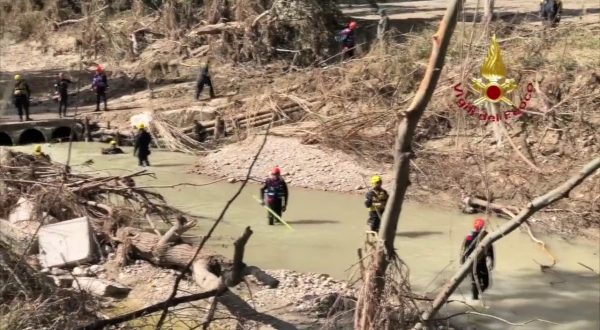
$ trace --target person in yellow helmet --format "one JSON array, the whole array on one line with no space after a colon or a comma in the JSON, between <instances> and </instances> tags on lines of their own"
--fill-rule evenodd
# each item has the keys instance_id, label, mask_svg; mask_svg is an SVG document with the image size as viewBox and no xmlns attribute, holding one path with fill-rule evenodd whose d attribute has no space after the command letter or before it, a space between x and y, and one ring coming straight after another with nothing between
<instances>
[{"instance_id":1,"label":"person in yellow helmet","mask_svg":"<svg viewBox=\"0 0 600 330\"><path fill-rule=\"evenodd\" d=\"M50 157L42 151L42 146L38 144L34 148L34 156L38 159L47 160L45 161L50 161Z\"/></svg>"},{"instance_id":2,"label":"person in yellow helmet","mask_svg":"<svg viewBox=\"0 0 600 330\"><path fill-rule=\"evenodd\" d=\"M114 140L112 140L109 142L110 146L109 148L102 148L101 153L104 154L122 154L124 153L122 149L117 146L117 142Z\"/></svg>"},{"instance_id":3,"label":"person in yellow helmet","mask_svg":"<svg viewBox=\"0 0 600 330\"><path fill-rule=\"evenodd\" d=\"M381 217L385 209L386 204L389 197L387 191L382 188L382 178L378 175L376 175L371 178L371 182L372 188L366 194L365 205L369 210L369 217L367 223L371 231L378 232L380 227L381 221Z\"/></svg>"},{"instance_id":4,"label":"person in yellow helmet","mask_svg":"<svg viewBox=\"0 0 600 330\"><path fill-rule=\"evenodd\" d=\"M138 126L139 132L135 140L134 149L134 156L138 155L137 156L139 161L139 166L151 166L147 157L151 154L150 149L150 145L152 138L150 134L146 130L146 126L142 123Z\"/></svg>"},{"instance_id":5,"label":"person in yellow helmet","mask_svg":"<svg viewBox=\"0 0 600 330\"><path fill-rule=\"evenodd\" d=\"M23 111L25 112L26 120L27 122L32 120L29 115L29 111L30 99L31 92L27 82L21 75L17 74L14 78L15 82L13 93L13 103L17 109L20 120L23 121Z\"/></svg>"}]
</instances>

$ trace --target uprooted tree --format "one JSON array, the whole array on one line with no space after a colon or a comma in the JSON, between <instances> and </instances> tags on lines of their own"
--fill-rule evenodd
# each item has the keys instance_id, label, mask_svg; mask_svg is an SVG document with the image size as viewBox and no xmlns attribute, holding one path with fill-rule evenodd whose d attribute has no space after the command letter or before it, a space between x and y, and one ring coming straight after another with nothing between
<instances>
[{"instance_id":1,"label":"uprooted tree","mask_svg":"<svg viewBox=\"0 0 600 330\"><path fill-rule=\"evenodd\" d=\"M102 55L115 61L141 58L152 67L160 63L175 62L208 54L216 54L239 61L253 60L263 62L279 58L288 58L298 65L308 65L337 53L335 34L344 24L344 17L333 0L233 0L183 1L176 0L148 1L144 0L114 1L93 0L80 3L62 0L44 1L37 5L24 6L6 1L2 9L7 18L5 25L9 31L24 38L35 37L44 42L43 36L50 28L60 29L66 26L81 25L81 33L75 36L78 43L90 58ZM129 9L132 14L128 19L116 19L118 13Z\"/></svg>"}]
</instances>

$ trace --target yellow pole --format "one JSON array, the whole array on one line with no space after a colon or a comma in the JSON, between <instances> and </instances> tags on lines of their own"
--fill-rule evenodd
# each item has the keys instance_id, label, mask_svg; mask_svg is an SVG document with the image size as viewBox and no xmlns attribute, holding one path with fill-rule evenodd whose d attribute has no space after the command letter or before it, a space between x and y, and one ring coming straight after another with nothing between
<instances>
[{"instance_id":1,"label":"yellow pole","mask_svg":"<svg viewBox=\"0 0 600 330\"><path fill-rule=\"evenodd\" d=\"M291 230L295 230L286 222L270 208L266 205L262 205L263 201L262 201L257 197L253 195L253 197L257 202L261 203L262 206L267 209L270 214L271 214L281 222L287 227Z\"/></svg>"}]
</instances>

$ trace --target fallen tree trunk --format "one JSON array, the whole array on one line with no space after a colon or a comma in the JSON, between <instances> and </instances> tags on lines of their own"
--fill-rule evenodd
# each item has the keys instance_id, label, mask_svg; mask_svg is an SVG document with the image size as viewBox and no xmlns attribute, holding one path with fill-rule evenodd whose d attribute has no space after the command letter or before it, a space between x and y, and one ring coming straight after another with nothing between
<instances>
[{"instance_id":1,"label":"fallen tree trunk","mask_svg":"<svg viewBox=\"0 0 600 330\"><path fill-rule=\"evenodd\" d=\"M497 230L491 233L481 240L474 250L455 274L449 280L433 301L432 306L425 311L422 316L423 321L415 325L414 329L420 329L427 325L427 323L441 308L463 280L472 270L472 264L481 252L497 240L499 240L518 228L525 222L535 213L545 207L563 198L567 197L571 191L600 168L600 158L596 158L584 166L580 172L570 178L558 187L541 196L536 198L532 201L511 220L503 225Z\"/></svg>"},{"instance_id":2,"label":"fallen tree trunk","mask_svg":"<svg viewBox=\"0 0 600 330\"><path fill-rule=\"evenodd\" d=\"M496 203L489 202L483 199L478 198L474 197L466 197L463 201L465 207L472 207L480 209L488 209L500 215L507 215L506 210L517 213L519 209L513 206Z\"/></svg>"},{"instance_id":3,"label":"fallen tree trunk","mask_svg":"<svg viewBox=\"0 0 600 330\"><path fill-rule=\"evenodd\" d=\"M171 268L182 269L188 264L194 255L197 247L187 244L177 244L181 235L187 230L193 227L196 223L184 223L185 219L180 218L170 230L161 237L153 233L143 231L137 228L127 227L118 229L115 240L132 246L135 255L158 266ZM244 246L253 232L247 227L242 237L235 242L236 252L233 262L225 257L209 251L201 251L192 264L192 275L196 283L205 290L219 290L225 287L238 285L245 275L254 275L261 282L271 287L275 287L279 284L277 280L267 275L256 267L248 267L242 262ZM118 261L123 264L123 259Z\"/></svg>"},{"instance_id":4,"label":"fallen tree trunk","mask_svg":"<svg viewBox=\"0 0 600 330\"><path fill-rule=\"evenodd\" d=\"M102 7L93 12L89 15L79 19L71 19L59 22L54 22L53 25L55 30L57 30L61 27L64 26L78 23L82 22L86 20L91 16L93 16L98 13L108 8L108 5L106 5Z\"/></svg>"},{"instance_id":5,"label":"fallen tree trunk","mask_svg":"<svg viewBox=\"0 0 600 330\"><path fill-rule=\"evenodd\" d=\"M242 33L244 25L239 22L228 22L226 23L221 23L210 25L204 26L189 32L187 35L189 37L195 37L203 35L219 34L223 32L233 32L237 31Z\"/></svg>"}]
</instances>

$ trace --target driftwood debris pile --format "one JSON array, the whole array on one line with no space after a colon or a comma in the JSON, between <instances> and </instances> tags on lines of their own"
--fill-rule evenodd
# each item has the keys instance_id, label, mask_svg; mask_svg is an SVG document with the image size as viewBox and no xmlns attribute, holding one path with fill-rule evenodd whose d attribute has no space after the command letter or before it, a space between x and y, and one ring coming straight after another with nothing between
<instances>
[{"instance_id":1,"label":"driftwood debris pile","mask_svg":"<svg viewBox=\"0 0 600 330\"><path fill-rule=\"evenodd\" d=\"M189 269L195 282L204 290L224 290L228 287L237 285L247 275L254 275L258 280L271 287L276 287L279 282L256 267L248 266L243 262L244 247L253 232L249 227L235 243L235 252L232 260L203 248L195 258L197 247L182 242L181 234L195 226L198 220L168 205L160 194L143 188L136 187L134 179L153 175L145 171L140 171L124 176L91 176L72 173L69 167L43 158L0 148L0 219L10 219L19 201L27 200L32 206L27 221L2 220L0 239L11 245L11 249L30 255L37 253L34 245L39 228L49 223L61 222L75 218L88 217L96 243L95 259L105 259L111 251L116 251L116 263L122 266L133 259L144 259L158 266L172 268L186 271L188 263L193 260ZM165 234L161 234L154 224L155 219L173 225ZM19 222L26 222L29 226L20 226ZM151 230L141 229L149 226Z\"/></svg>"}]
</instances>

